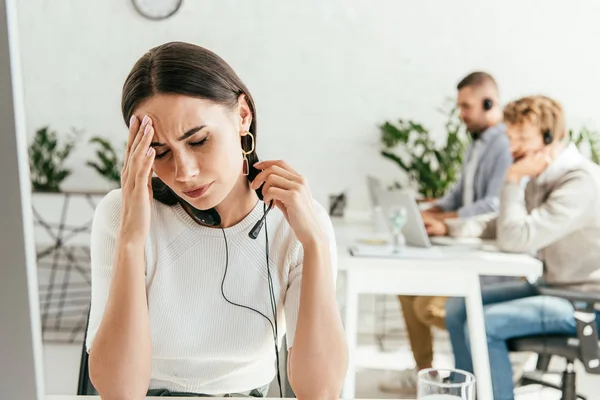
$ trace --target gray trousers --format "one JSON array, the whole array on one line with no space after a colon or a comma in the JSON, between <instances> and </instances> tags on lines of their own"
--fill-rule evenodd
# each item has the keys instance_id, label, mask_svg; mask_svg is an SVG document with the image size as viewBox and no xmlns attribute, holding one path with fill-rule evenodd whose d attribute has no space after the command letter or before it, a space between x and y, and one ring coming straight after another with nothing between
<instances>
[{"instance_id":1,"label":"gray trousers","mask_svg":"<svg viewBox=\"0 0 600 400\"><path fill-rule=\"evenodd\" d=\"M253 398L261 397L265 397L268 391L269 385L246 392L240 393L236 393L217 395L211 395L194 393L178 392L172 391L165 389L151 389L147 392L147 396L168 397L255 397Z\"/></svg>"}]
</instances>

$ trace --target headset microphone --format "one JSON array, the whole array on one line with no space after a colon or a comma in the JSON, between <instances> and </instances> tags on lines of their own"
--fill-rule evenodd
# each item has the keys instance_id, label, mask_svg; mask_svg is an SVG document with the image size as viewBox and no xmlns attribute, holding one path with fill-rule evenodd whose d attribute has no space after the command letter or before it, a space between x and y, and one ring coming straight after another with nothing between
<instances>
[{"instance_id":1,"label":"headset microphone","mask_svg":"<svg viewBox=\"0 0 600 400\"><path fill-rule=\"evenodd\" d=\"M267 209L264 213L262 218L258 221L256 223L249 233L249 237L256 240L262 228L265 221L267 215L271 209L272 207L272 202L273 204L272 200Z\"/></svg>"}]
</instances>

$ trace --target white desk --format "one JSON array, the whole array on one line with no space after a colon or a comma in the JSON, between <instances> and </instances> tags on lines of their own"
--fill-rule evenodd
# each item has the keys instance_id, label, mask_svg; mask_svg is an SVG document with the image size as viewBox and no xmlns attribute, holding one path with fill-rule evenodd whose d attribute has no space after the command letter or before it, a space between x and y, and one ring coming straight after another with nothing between
<instances>
[{"instance_id":1,"label":"white desk","mask_svg":"<svg viewBox=\"0 0 600 400\"><path fill-rule=\"evenodd\" d=\"M101 400L100 396L87 396L65 395L47 395L44 400ZM192 397L146 397L146 400L162 400L166 399L175 400L186 400L195 399ZM230 397L226 398L209 398L215 400L233 400L237 399L241 400L241 398L233 398ZM290 399L270 398L265 398L265 400L288 400Z\"/></svg>"},{"instance_id":2,"label":"white desk","mask_svg":"<svg viewBox=\"0 0 600 400\"><path fill-rule=\"evenodd\" d=\"M66 395L47 395L45 400L101 400L100 396L88 396ZM198 397L153 397L145 397L146 400L162 400L166 399L175 400L189 400L194 398L199 399ZM230 397L226 398L213 398L208 399L217 400L228 400L243 399L241 398L234 398ZM286 399L270 398L265 398L265 400L284 400Z\"/></svg>"},{"instance_id":3,"label":"white desk","mask_svg":"<svg viewBox=\"0 0 600 400\"><path fill-rule=\"evenodd\" d=\"M354 257L349 254L348 247L357 238L363 237L369 233L369 226L335 222L339 269L346 272L346 299L345 324L350 360L342 397L347 400L355 397L355 378L356 368L354 357L357 346L357 332L358 300L360 294L391 294L457 296L465 297L474 369L478 384L478 399L485 400L492 400L492 388L480 284L479 279L480 275L512 276L525 276L542 275L542 263L530 256L469 250L447 249L444 257L439 257L435 252L445 250L437 248L432 251L432 258L424 257L421 250L416 258L395 259L376 257Z\"/></svg>"},{"instance_id":4,"label":"white desk","mask_svg":"<svg viewBox=\"0 0 600 400\"><path fill-rule=\"evenodd\" d=\"M87 396L65 395L47 395L44 400L101 400L100 396ZM175 400L186 400L195 399L192 397L146 397L146 400L162 400L166 399ZM226 398L209 398L215 400L233 400L237 399L241 400L243 398L233 398L230 397ZM290 399L272 398L265 398L265 400L288 400ZM365 400L364 398L360 400Z\"/></svg>"}]
</instances>

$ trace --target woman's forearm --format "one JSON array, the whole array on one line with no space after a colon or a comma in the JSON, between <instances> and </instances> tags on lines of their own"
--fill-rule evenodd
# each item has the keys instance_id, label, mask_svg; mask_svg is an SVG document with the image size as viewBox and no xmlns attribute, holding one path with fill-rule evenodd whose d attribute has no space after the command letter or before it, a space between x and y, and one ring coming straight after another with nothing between
<instances>
[{"instance_id":1,"label":"woman's forearm","mask_svg":"<svg viewBox=\"0 0 600 400\"><path fill-rule=\"evenodd\" d=\"M289 357L290 381L295 393L299 399L338 399L347 369L348 360L347 347L341 319L337 305L334 282L331 267L331 260L326 239L304 246L304 260L300 302L298 318L293 347Z\"/></svg>"},{"instance_id":2,"label":"woman's forearm","mask_svg":"<svg viewBox=\"0 0 600 400\"><path fill-rule=\"evenodd\" d=\"M151 341L145 282L145 261L143 244L131 244L123 241L117 248L109 295L103 317L91 349L89 358L90 378L103 400L137 400L145 397L149 384L151 372Z\"/></svg>"}]
</instances>

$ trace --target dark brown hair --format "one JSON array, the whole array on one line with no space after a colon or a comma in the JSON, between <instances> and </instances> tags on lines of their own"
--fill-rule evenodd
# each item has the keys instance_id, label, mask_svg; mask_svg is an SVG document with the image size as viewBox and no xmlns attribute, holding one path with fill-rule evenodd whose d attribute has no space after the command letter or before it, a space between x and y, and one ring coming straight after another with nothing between
<instances>
[{"instance_id":1,"label":"dark brown hair","mask_svg":"<svg viewBox=\"0 0 600 400\"><path fill-rule=\"evenodd\" d=\"M492 76L488 73L479 71L476 71L471 73L465 77L459 82L457 86L457 90L460 90L466 87L479 87L488 84L490 84L497 88L496 82Z\"/></svg>"},{"instance_id":2,"label":"dark brown hair","mask_svg":"<svg viewBox=\"0 0 600 400\"><path fill-rule=\"evenodd\" d=\"M210 50L193 44L182 42L169 42L151 49L136 62L129 74L123 86L121 107L124 120L127 126L137 106L145 100L156 94L178 94L198 98L210 100L233 109L237 105L240 95L244 94L252 114L252 120L249 130L256 142L257 136L257 125L256 108L252 97L247 87L228 64L221 58ZM249 172L248 178L251 182L260 171L252 166L259 161L256 150L247 155L249 163ZM249 151L252 145L250 136L241 136L241 146L245 151ZM161 190L166 192L168 188L154 185L155 193ZM170 203L174 203L166 199Z\"/></svg>"}]
</instances>

